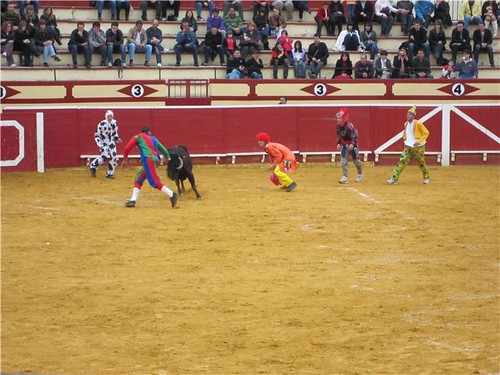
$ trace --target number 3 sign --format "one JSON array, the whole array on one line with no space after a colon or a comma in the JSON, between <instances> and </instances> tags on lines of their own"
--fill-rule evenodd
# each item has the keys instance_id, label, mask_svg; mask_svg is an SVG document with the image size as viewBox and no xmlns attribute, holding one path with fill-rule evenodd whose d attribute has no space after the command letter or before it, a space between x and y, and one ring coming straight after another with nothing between
<instances>
[{"instance_id":1,"label":"number 3 sign","mask_svg":"<svg viewBox=\"0 0 500 375\"><path fill-rule=\"evenodd\" d=\"M143 86L139 84L135 84L131 89L131 93L133 97L138 98L142 97L144 95L145 91Z\"/></svg>"}]
</instances>

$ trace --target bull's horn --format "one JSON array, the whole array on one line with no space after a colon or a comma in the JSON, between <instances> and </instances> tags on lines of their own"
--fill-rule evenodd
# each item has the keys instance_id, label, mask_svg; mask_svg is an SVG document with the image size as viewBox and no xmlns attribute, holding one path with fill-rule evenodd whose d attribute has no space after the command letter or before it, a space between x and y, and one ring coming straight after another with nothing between
<instances>
[{"instance_id":1,"label":"bull's horn","mask_svg":"<svg viewBox=\"0 0 500 375\"><path fill-rule=\"evenodd\" d=\"M179 170L183 168L183 158L179 157L178 158L180 162L179 168L178 166L176 169Z\"/></svg>"}]
</instances>

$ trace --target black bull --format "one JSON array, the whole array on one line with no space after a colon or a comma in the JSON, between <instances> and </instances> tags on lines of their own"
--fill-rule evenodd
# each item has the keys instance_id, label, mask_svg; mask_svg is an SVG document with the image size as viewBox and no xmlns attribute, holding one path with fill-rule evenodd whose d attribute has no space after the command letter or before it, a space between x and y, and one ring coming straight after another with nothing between
<instances>
[{"instance_id":1,"label":"black bull","mask_svg":"<svg viewBox=\"0 0 500 375\"><path fill-rule=\"evenodd\" d=\"M184 185L184 180L188 179L191 185L192 189L195 193L198 200L203 199L197 190L195 179L193 173L193 167L192 160L186 147L179 145L168 149L171 159L168 163L167 168L167 175L170 180L175 181L179 195L182 195L186 191Z\"/></svg>"}]
</instances>

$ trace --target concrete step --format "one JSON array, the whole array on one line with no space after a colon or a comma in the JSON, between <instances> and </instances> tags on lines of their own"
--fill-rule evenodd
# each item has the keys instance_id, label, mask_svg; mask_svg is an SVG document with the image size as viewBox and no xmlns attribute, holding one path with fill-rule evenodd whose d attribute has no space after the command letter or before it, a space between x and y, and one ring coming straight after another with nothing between
<instances>
[{"instance_id":1,"label":"concrete step","mask_svg":"<svg viewBox=\"0 0 500 375\"><path fill-rule=\"evenodd\" d=\"M66 39L63 39L63 46L56 46L56 52L62 61L56 64L51 58L48 64L56 67L73 65L71 55L67 48ZM175 53L173 50L174 38L167 38L162 44L170 50L162 55L162 64L165 66L174 66L176 60ZM259 53L264 65L269 65L271 58L271 51L265 50ZM192 55L187 53L182 53L182 65L187 65L192 66L194 63ZM339 52L330 51L330 56L328 60L329 64L334 66L336 62L340 57L341 53ZM483 52L479 56L479 67L485 66L489 68L489 62L487 54ZM134 60L135 65L143 65L145 61L145 53L135 53ZM391 62L398 51L397 47L389 48L379 45L380 49L385 48L388 52L388 56ZM500 69L500 51L494 52L495 69ZM100 57L97 53L92 55L92 65L96 66L100 65ZM360 52L350 52L351 59L354 65L359 59ZM43 55L34 59L34 64L39 66L43 65ZM200 49L198 56L199 63L204 62L204 55ZM83 65L84 61L83 55L78 54L78 64ZM156 66L157 61L154 53L149 64ZM445 51L443 55L446 59L451 59L451 51ZM431 65L436 65L436 60L432 55L430 58ZM219 65L219 59L217 56L212 65ZM19 64L21 58L16 58L14 63ZM120 58L119 54L115 53L113 58ZM126 57L126 62L129 63L129 56L127 52ZM5 64L5 59L3 59L2 64ZM458 57L462 57L459 53Z\"/></svg>"}]
</instances>

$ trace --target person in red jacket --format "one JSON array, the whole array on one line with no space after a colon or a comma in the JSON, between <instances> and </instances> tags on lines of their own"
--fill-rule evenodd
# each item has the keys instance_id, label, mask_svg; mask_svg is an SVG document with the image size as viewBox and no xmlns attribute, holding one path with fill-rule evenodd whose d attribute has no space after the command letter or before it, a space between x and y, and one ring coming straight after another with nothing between
<instances>
[{"instance_id":1,"label":"person in red jacket","mask_svg":"<svg viewBox=\"0 0 500 375\"><path fill-rule=\"evenodd\" d=\"M288 173L293 172L299 165L292 151L287 147L279 143L270 142L270 137L267 133L261 132L256 135L256 139L260 147L263 147L265 152L269 155L270 161L272 165L273 173L270 177L270 179L274 184L279 186L289 192L295 189L297 185L288 175Z\"/></svg>"}]
</instances>

